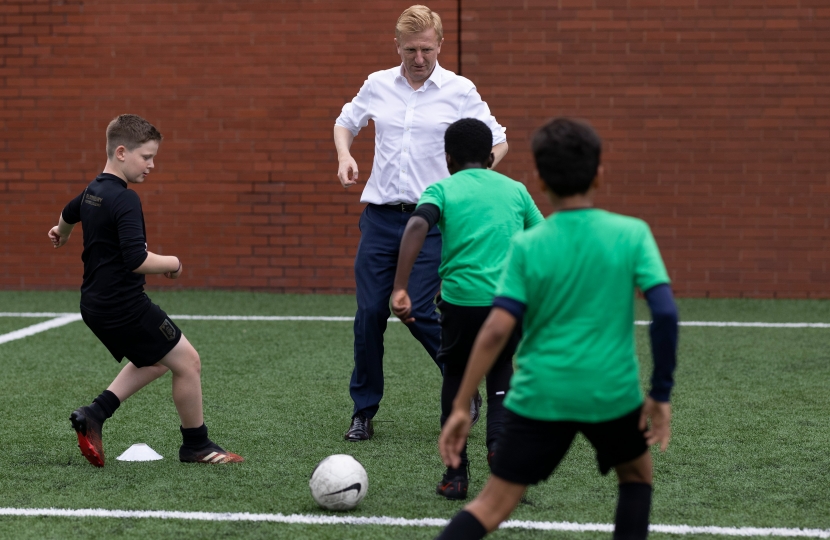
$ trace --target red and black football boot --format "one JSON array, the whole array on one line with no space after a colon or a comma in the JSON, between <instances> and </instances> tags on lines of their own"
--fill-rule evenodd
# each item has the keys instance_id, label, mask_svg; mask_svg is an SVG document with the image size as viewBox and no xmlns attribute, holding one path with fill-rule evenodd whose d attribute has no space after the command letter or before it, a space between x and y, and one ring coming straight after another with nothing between
<instances>
[{"instance_id":1,"label":"red and black football boot","mask_svg":"<svg viewBox=\"0 0 830 540\"><path fill-rule=\"evenodd\" d=\"M78 445L82 454L91 465L98 467L103 467L105 460L102 439L102 423L88 406L84 406L77 409L71 413L70 418L73 428L77 432Z\"/></svg>"},{"instance_id":2,"label":"red and black football boot","mask_svg":"<svg viewBox=\"0 0 830 540\"><path fill-rule=\"evenodd\" d=\"M179 456L181 462L194 463L214 464L237 463L244 462L244 458L234 453L226 451L216 444L211 441L206 447L202 448L196 449L183 445L180 447Z\"/></svg>"},{"instance_id":3,"label":"red and black football boot","mask_svg":"<svg viewBox=\"0 0 830 540\"><path fill-rule=\"evenodd\" d=\"M450 500L463 500L467 498L468 487L469 483L468 477L463 469L460 473L456 470L451 472L448 468L441 481L437 486L436 493Z\"/></svg>"}]
</instances>

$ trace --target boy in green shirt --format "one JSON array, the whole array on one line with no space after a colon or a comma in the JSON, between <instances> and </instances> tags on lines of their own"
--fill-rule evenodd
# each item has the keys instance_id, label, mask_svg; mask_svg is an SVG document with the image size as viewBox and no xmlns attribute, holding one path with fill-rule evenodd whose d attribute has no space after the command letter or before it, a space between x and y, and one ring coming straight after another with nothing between
<instances>
[{"instance_id":1,"label":"boy in green shirt","mask_svg":"<svg viewBox=\"0 0 830 540\"><path fill-rule=\"evenodd\" d=\"M511 514L529 485L545 480L557 467L578 432L582 432L595 448L600 472L604 475L613 467L620 481L614 540L647 538L652 487L652 464L648 446L657 443L665 451L670 437L670 395L676 361L677 313L663 262L649 228L643 221L593 208L593 198L602 175L600 163L601 141L589 124L560 117L542 127L533 139L533 151L542 186L556 210L544 224L515 236L497 288L492 310L475 341L468 366L439 443L442 458L448 466L456 466L469 429L469 413L458 408L469 399L518 324L523 322L524 335L517 356L517 368L505 403L506 419L491 466L491 477L480 495L452 520L439 538L478 539L493 530ZM643 291L652 313L651 336L654 365L651 390L644 403L641 395L633 332L635 287Z\"/></svg>"},{"instance_id":2,"label":"boy in green shirt","mask_svg":"<svg viewBox=\"0 0 830 540\"><path fill-rule=\"evenodd\" d=\"M493 162L491 130L481 121L467 117L448 126L444 137L447 163L451 176L428 187L424 192L402 236L392 298L392 311L406 323L413 321L407 289L410 273L430 228L437 223L442 234L443 244L439 274L442 280L439 308L442 337L436 360L444 365L441 398L442 411L441 423L445 422L460 384L475 337L490 312L499 275L513 234L543 222L543 218L523 184L489 169ZM518 325L487 377L487 437L488 459L493 455L495 439L502 428L504 413L503 403L512 373L512 358L520 337ZM465 447L461 450L460 463L447 469L436 493L450 499L465 499L468 487L468 461Z\"/></svg>"}]
</instances>

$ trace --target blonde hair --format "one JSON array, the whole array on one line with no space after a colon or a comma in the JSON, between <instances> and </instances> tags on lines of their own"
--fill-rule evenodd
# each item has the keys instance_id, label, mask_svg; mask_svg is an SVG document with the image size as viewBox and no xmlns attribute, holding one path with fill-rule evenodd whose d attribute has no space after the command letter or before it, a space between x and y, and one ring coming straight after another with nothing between
<instances>
[{"instance_id":1,"label":"blonde hair","mask_svg":"<svg viewBox=\"0 0 830 540\"><path fill-rule=\"evenodd\" d=\"M396 37L399 38L404 34L412 34L422 32L431 28L435 30L439 43L443 38L443 30L441 18L437 13L422 5L413 5L406 9L399 17L396 24Z\"/></svg>"}]
</instances>

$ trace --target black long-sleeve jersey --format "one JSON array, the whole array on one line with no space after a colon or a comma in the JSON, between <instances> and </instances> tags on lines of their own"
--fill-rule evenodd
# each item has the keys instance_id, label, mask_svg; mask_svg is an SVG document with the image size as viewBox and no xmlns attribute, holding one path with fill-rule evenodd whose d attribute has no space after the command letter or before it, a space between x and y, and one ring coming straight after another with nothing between
<instances>
[{"instance_id":1,"label":"black long-sleeve jersey","mask_svg":"<svg viewBox=\"0 0 830 540\"><path fill-rule=\"evenodd\" d=\"M137 193L127 188L126 183L115 175L102 173L79 195L67 204L62 213L63 220L68 224L83 223L83 248L82 258L84 265L83 283L81 289L81 309L95 315L103 315L115 326L129 322L151 302L144 292L145 276L134 272L147 258L146 232L140 199Z\"/></svg>"}]
</instances>

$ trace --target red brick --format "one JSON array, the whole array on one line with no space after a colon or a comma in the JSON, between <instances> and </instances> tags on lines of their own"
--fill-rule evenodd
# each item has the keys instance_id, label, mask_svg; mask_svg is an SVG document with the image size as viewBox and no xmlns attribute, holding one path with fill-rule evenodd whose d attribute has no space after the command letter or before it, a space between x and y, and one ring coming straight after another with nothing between
<instances>
[{"instance_id":1,"label":"red brick","mask_svg":"<svg viewBox=\"0 0 830 540\"><path fill-rule=\"evenodd\" d=\"M111 117L127 110L150 117L166 135L156 175L140 188L152 249L182 256L192 271L185 284L160 283L165 286L260 288L283 291L351 291L351 268L358 240L359 192L371 171L374 128L367 125L351 148L361 167L361 188L344 192L334 177L336 163L330 130L343 102L351 98L371 71L392 66L398 61L389 43L393 4L370 1L359 14L350 2L309 3L304 11L259 0L223 11L218 3L154 4L151 14L141 5L124 5L117 13L103 0L86 1L83 7L22 0L18 5L0 6L0 27L6 26L0 94L0 195L0 225L24 260L5 262L3 287L76 288L80 279L79 244L57 257L42 244L37 223L47 223L102 168L102 131ZM652 225L679 294L697 296L830 297L820 291L827 268L830 166L830 77L830 12L820 4L746 0L728 5L711 0L595 0L593 10L585 2L533 0L515 7L491 0L464 7L464 75L473 80L508 133L511 150L499 170L525 182L545 213L551 207L538 191L527 149L533 132L544 119L558 113L588 118L604 137L607 183L597 202L613 210L643 218ZM436 0L448 33L440 61L452 70L455 66L455 3ZM307 38L347 20L361 29L331 36L330 42L309 43ZM163 59L148 68L131 70L122 63L128 53ZM362 51L346 66L333 54L347 45ZM307 44L288 56L282 54L286 40ZM43 270L32 278L25 272L34 260Z\"/></svg>"}]
</instances>

